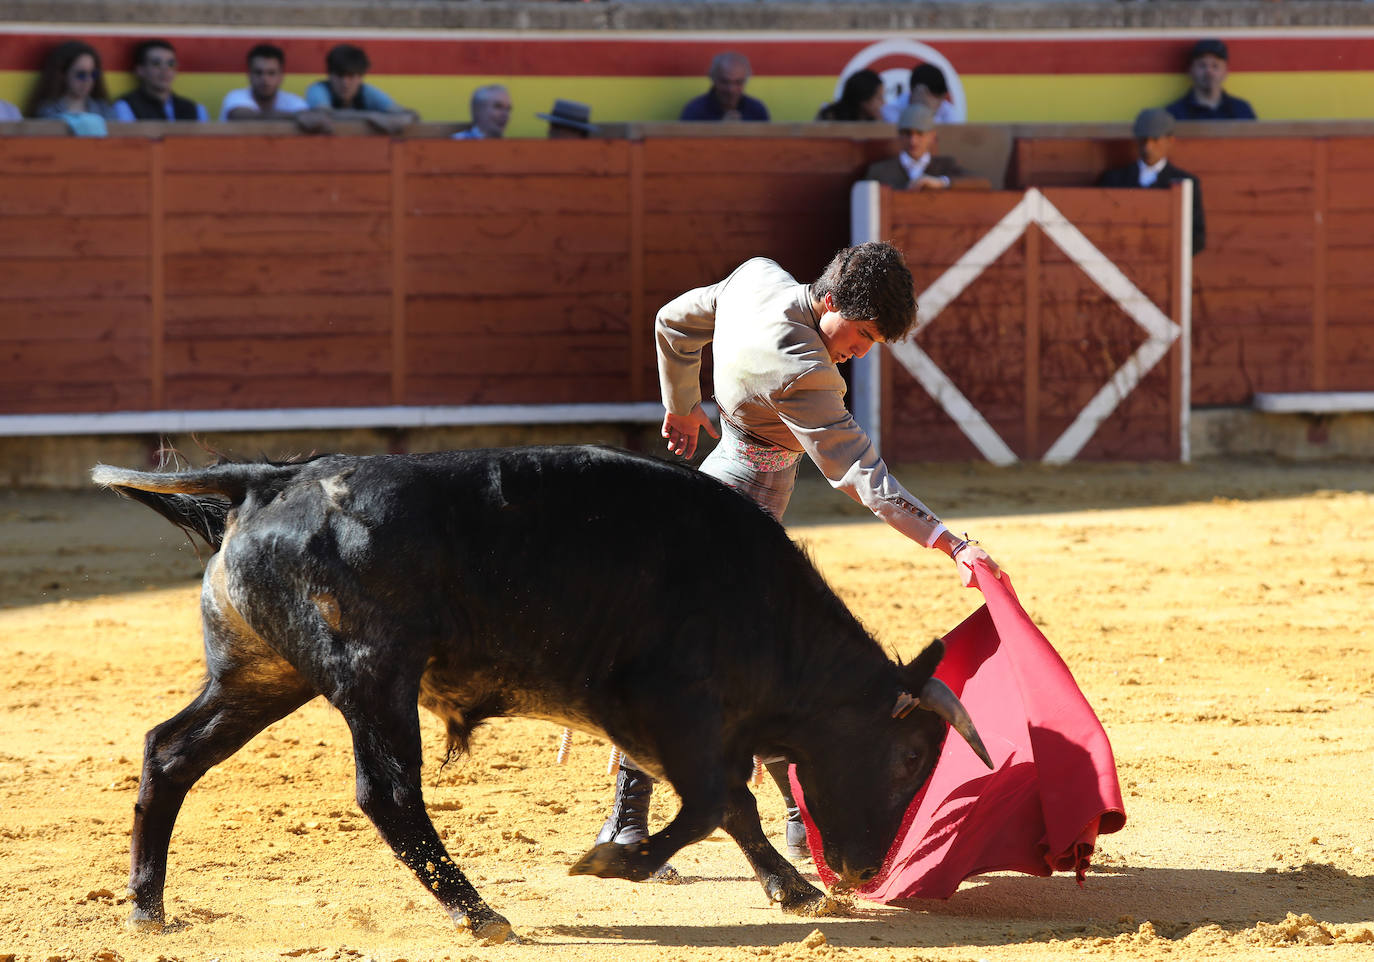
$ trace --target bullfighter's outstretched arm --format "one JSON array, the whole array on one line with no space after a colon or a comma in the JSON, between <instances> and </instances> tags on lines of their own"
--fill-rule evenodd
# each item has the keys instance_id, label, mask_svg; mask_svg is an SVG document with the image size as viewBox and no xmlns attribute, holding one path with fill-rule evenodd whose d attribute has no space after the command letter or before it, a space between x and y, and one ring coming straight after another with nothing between
<instances>
[{"instance_id":1,"label":"bullfighter's outstretched arm","mask_svg":"<svg viewBox=\"0 0 1374 962\"><path fill-rule=\"evenodd\" d=\"M984 550L951 533L928 507L906 489L891 473L871 441L843 403L845 384L834 366L817 366L791 383L786 390L773 398L776 411L832 486L864 505L890 526L922 546L942 551L956 561L962 581L966 586L976 557L985 560L995 573L997 566Z\"/></svg>"}]
</instances>

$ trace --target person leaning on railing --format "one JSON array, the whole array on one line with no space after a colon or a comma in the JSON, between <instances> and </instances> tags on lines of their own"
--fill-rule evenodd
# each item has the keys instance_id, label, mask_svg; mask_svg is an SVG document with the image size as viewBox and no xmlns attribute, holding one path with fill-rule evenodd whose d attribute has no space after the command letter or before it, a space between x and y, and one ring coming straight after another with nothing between
<instances>
[{"instance_id":1,"label":"person leaning on railing","mask_svg":"<svg viewBox=\"0 0 1374 962\"><path fill-rule=\"evenodd\" d=\"M250 48L246 58L249 87L231 90L223 99L219 115L220 121L291 119L300 130L310 133L328 133L332 131L332 124L327 113L310 109L304 98L281 89L284 80L285 53L275 45L263 43Z\"/></svg>"},{"instance_id":2,"label":"person leaning on railing","mask_svg":"<svg viewBox=\"0 0 1374 962\"><path fill-rule=\"evenodd\" d=\"M105 85L99 53L89 44L76 40L69 40L58 45L49 52L29 102L27 116L39 119L62 119L74 135L102 136L107 133L107 122L117 119Z\"/></svg>"}]
</instances>

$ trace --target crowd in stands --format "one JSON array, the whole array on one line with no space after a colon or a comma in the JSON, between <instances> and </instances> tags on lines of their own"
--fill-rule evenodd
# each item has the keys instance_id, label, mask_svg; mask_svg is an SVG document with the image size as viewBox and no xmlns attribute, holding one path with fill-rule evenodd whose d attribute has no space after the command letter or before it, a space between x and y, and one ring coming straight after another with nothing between
<instances>
[{"instance_id":1,"label":"crowd in stands","mask_svg":"<svg viewBox=\"0 0 1374 962\"><path fill-rule=\"evenodd\" d=\"M174 92L179 65L174 44L164 39L148 39L133 47L131 63L138 86L113 100L107 90L99 51L85 42L70 39L51 48L23 111L0 100L0 123L26 118L62 120L74 135L106 135L109 123L145 120L204 122L210 118L206 107ZM365 79L372 64L363 48L344 42L327 51L324 77L308 85L304 98L283 90L287 58L281 47L264 43L251 47L246 56L247 86L227 93L216 116L221 121L282 119L309 133L330 133L336 120L359 119L380 132L396 135L421 118ZM838 99L819 108L816 121L888 123L897 126L897 154L869 166L866 177L900 190L938 190L957 186L969 177L952 158L935 154L939 127L957 117L944 74L934 63L919 63L911 70L908 89L889 99L882 75L865 68L846 76ZM1194 183L1194 252L1203 250L1205 234L1198 179L1168 162L1176 121L1256 119L1250 103L1225 91L1230 52L1222 39L1198 40L1188 55L1189 91L1165 107L1141 111L1132 128L1139 154L1136 165L1103 172L1102 185L1163 189L1183 178ZM768 106L745 92L753 71L747 56L733 50L715 55L708 70L709 88L683 105L678 119L688 122L768 122ZM469 125L454 135L456 140L503 138L513 110L510 91L501 84L487 84L471 92ZM535 115L546 122L548 138L585 138L597 133L589 105L559 97L549 112Z\"/></svg>"},{"instance_id":2,"label":"crowd in stands","mask_svg":"<svg viewBox=\"0 0 1374 962\"><path fill-rule=\"evenodd\" d=\"M50 49L22 113L15 105L0 101L0 122L14 122L25 118L62 120L75 135L107 134L108 123L144 120L208 121L208 108L173 91L179 67L175 46L165 39L148 39L134 46L130 63L138 85L114 100L107 89L100 54L92 45L76 39L63 42ZM365 51L355 44L341 43L327 51L324 77L308 85L304 97L282 90L287 60L282 48L264 42L249 49L246 59L248 86L228 92L215 115L219 121L289 119L303 132L328 133L338 119L359 119L382 133L398 133L421 118L365 79L372 65ZM936 125L954 122L958 116L941 68L928 62L913 67L907 88L889 98L882 75L865 68L846 76L838 99L819 108L816 121L900 123L910 107L924 106ZM1189 91L1163 109L1177 120L1256 119L1250 104L1224 90L1229 64L1228 46L1217 38L1197 41L1188 58ZM689 122L769 122L768 106L744 92L753 72L747 56L735 51L723 51L714 57L708 70L709 88L683 105L678 120ZM470 124L454 136L460 139L490 139L503 137L513 109L510 92L501 84L485 84L471 93ZM550 113L536 115L549 122L548 136L587 136L596 132L589 105L559 98ZM902 134L930 133L907 127Z\"/></svg>"}]
</instances>

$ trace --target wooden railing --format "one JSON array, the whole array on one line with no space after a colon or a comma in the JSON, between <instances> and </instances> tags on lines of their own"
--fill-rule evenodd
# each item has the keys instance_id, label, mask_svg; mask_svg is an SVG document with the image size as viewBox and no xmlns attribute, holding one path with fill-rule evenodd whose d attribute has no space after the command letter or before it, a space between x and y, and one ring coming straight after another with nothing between
<instances>
[{"instance_id":1,"label":"wooden railing","mask_svg":"<svg viewBox=\"0 0 1374 962\"><path fill-rule=\"evenodd\" d=\"M755 131L691 125L628 127L591 141L453 142L440 131L411 138L277 136L255 126L208 125L195 131L151 123L99 141L46 135L0 137L0 416L86 412L336 407L651 402L657 398L651 323L656 307L683 290L717 280L750 255L766 254L807 280L849 239L848 191L869 162L895 151L890 129L877 125L777 125ZM1241 404L1255 391L1368 390L1374 375L1374 126L1248 124L1181 130L1174 160L1201 178L1209 244L1193 261L1191 403ZM1086 186L1106 167L1133 158L1125 128L967 127L942 130L942 147L997 186ZM955 251L972 228L958 219L998 201L995 193L904 196L908 233L932 251ZM1023 398L991 373L1021 371L1017 358L983 351L965 360L987 368L986 390L1003 392L1007 435L1031 454L1056 434L1053 405L1028 415ZM1102 307L1050 244L1041 243L1041 300L1071 305L1079 324ZM965 316L956 302L931 337L1026 323L1026 295ZM1042 350L1067 359L1077 341L1058 335L1058 308L1041 307ZM1159 253L1142 235L1118 251L1128 261ZM915 400L894 434L924 430ZM1115 207L1096 216L1109 244L1117 231ZM1007 351L1038 343L1019 326ZM950 344L945 362L959 364L958 344Z\"/></svg>"}]
</instances>

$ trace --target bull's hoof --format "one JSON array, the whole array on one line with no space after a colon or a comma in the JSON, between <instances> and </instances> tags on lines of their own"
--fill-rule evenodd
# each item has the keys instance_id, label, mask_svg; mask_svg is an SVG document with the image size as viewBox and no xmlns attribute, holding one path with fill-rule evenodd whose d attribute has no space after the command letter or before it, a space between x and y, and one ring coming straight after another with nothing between
<instances>
[{"instance_id":1,"label":"bull's hoof","mask_svg":"<svg viewBox=\"0 0 1374 962\"><path fill-rule=\"evenodd\" d=\"M125 925L130 931L138 933L162 933L166 927L163 912L156 910L147 910L136 907L126 920Z\"/></svg>"},{"instance_id":2,"label":"bull's hoof","mask_svg":"<svg viewBox=\"0 0 1374 962\"><path fill-rule=\"evenodd\" d=\"M765 891L771 901L777 904L788 914L810 917L829 917L850 915L851 904L845 899L824 892L809 883L798 874L791 877L786 873L768 874L762 881Z\"/></svg>"},{"instance_id":3,"label":"bull's hoof","mask_svg":"<svg viewBox=\"0 0 1374 962\"><path fill-rule=\"evenodd\" d=\"M821 892L813 888L814 897L801 900L782 902L783 911L789 914L810 917L845 917L852 914L852 903L849 899Z\"/></svg>"},{"instance_id":4,"label":"bull's hoof","mask_svg":"<svg viewBox=\"0 0 1374 962\"><path fill-rule=\"evenodd\" d=\"M485 945L493 945L508 941L520 941L513 933L511 923L501 915L489 911L474 918L474 914L465 914L457 917L455 921L460 929L468 931L475 940Z\"/></svg>"},{"instance_id":5,"label":"bull's hoof","mask_svg":"<svg viewBox=\"0 0 1374 962\"><path fill-rule=\"evenodd\" d=\"M664 867L650 864L646 857L646 852L643 844L622 845L610 842L597 844L569 869L569 875L590 875L603 878L617 878L639 882L652 878L658 870Z\"/></svg>"}]
</instances>

